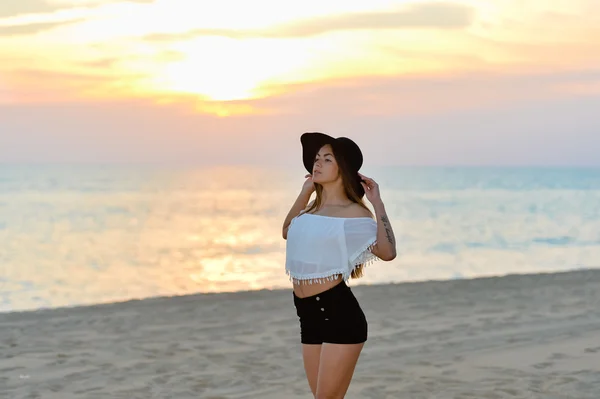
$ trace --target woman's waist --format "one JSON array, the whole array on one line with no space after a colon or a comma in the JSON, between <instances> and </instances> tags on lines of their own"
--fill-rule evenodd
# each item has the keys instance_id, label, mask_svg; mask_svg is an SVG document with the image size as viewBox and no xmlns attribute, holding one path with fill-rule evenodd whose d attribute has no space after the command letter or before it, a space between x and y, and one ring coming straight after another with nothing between
<instances>
[{"instance_id":1,"label":"woman's waist","mask_svg":"<svg viewBox=\"0 0 600 399\"><path fill-rule=\"evenodd\" d=\"M319 298L318 300L326 299L327 297L335 295L336 292L341 290L347 286L343 278L342 274L337 274L324 278L319 278L303 280L294 279L293 286L293 292L296 300L307 300Z\"/></svg>"}]
</instances>

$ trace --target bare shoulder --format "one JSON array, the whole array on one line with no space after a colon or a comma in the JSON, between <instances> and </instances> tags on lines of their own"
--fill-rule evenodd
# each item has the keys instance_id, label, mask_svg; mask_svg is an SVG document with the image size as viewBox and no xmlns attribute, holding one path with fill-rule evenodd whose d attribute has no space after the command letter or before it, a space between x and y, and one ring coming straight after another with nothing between
<instances>
[{"instance_id":1,"label":"bare shoulder","mask_svg":"<svg viewBox=\"0 0 600 399\"><path fill-rule=\"evenodd\" d=\"M315 200L311 200L313 201L310 201L304 209L304 210L301 211L300 214L304 213L309 210L312 206L314 204Z\"/></svg>"},{"instance_id":2,"label":"bare shoulder","mask_svg":"<svg viewBox=\"0 0 600 399\"><path fill-rule=\"evenodd\" d=\"M345 216L348 217L366 217L371 218L373 217L370 211L367 209L358 204L354 204L350 206L346 209Z\"/></svg>"}]
</instances>

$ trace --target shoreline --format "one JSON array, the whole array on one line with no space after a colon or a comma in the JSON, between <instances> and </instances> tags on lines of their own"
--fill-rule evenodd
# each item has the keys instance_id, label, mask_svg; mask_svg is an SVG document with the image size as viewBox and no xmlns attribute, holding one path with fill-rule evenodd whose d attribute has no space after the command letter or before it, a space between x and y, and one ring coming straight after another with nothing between
<instances>
[{"instance_id":1,"label":"shoreline","mask_svg":"<svg viewBox=\"0 0 600 399\"><path fill-rule=\"evenodd\" d=\"M0 396L15 399L38 397L53 399L105 398L142 399L186 398L239 399L302 399L311 397L303 368L298 321L290 289L185 295L67 308L0 314L0 353ZM459 280L351 286L369 322L369 336L359 360L347 395L347 399L414 398L510 398L556 399L560 398L597 399L600 373L600 269L554 273L513 275Z\"/></svg>"},{"instance_id":2,"label":"shoreline","mask_svg":"<svg viewBox=\"0 0 600 399\"><path fill-rule=\"evenodd\" d=\"M133 303L149 301L159 301L175 299L196 298L217 296L246 295L254 293L261 293L282 292L291 291L292 287L290 282L290 288L277 288L271 289L265 288L253 290L230 291L214 292L201 292L179 295L167 296L163 295L140 298L134 298L109 302L105 302L90 304L86 304L48 308L29 309L6 311L0 311L0 322L3 315L18 314L34 314L66 310L76 310L80 308L94 308L128 304ZM521 277L529 277L559 275L578 273L596 273L600 274L600 266L594 267L570 269L558 271L551 271L531 273L511 273L500 275L479 276L468 278L437 279L423 280L368 284L356 284L352 279L349 284L353 289L360 287L412 286L426 284L441 284L452 283L461 281L470 282L493 280L511 279Z\"/></svg>"}]
</instances>

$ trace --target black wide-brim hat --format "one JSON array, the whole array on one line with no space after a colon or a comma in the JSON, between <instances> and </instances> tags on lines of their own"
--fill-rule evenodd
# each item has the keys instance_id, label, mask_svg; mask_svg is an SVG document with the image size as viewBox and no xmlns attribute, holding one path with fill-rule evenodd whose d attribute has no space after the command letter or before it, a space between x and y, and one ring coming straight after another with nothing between
<instances>
[{"instance_id":1,"label":"black wide-brim hat","mask_svg":"<svg viewBox=\"0 0 600 399\"><path fill-rule=\"evenodd\" d=\"M363 155L358 145L352 140L346 137L341 137L335 138L326 134L318 132L308 132L301 135L300 142L301 140L303 154L302 154L304 166L308 172L312 174L313 170L314 161L320 148L327 144L331 145L337 159L342 158L350 169L351 174L354 179L350 182L361 199L364 195L364 189L360 183L362 180L358 174L358 172L362 166L363 162Z\"/></svg>"}]
</instances>

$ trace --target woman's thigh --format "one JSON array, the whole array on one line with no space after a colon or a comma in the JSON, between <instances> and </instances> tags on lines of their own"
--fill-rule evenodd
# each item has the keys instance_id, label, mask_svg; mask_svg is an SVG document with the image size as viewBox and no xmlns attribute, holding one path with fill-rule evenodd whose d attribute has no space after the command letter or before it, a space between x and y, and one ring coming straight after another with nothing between
<instances>
[{"instance_id":1,"label":"woman's thigh","mask_svg":"<svg viewBox=\"0 0 600 399\"><path fill-rule=\"evenodd\" d=\"M324 343L321 349L316 397L337 398L344 398L349 386L354 373L355 367L363 347L365 343L353 344L338 344Z\"/></svg>"},{"instance_id":2,"label":"woman's thigh","mask_svg":"<svg viewBox=\"0 0 600 399\"><path fill-rule=\"evenodd\" d=\"M312 394L315 396L316 394L317 385L319 369L322 344L302 344L302 350L304 366L305 371Z\"/></svg>"}]
</instances>

